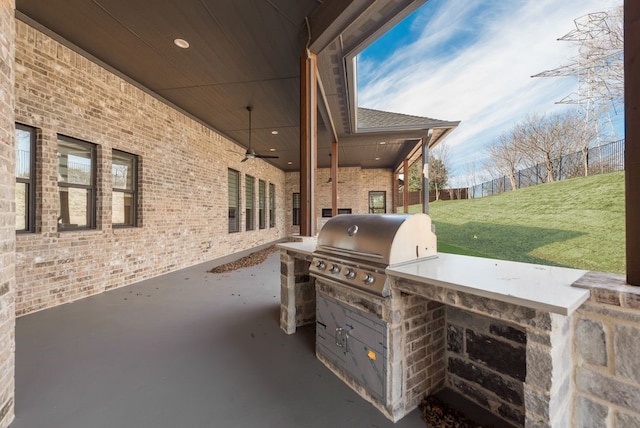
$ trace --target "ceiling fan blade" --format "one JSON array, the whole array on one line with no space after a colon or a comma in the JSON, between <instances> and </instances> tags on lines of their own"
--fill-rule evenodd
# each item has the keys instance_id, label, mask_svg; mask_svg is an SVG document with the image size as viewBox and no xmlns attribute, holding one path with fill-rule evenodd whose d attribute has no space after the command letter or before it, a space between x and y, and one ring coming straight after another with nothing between
<instances>
[{"instance_id":1,"label":"ceiling fan blade","mask_svg":"<svg viewBox=\"0 0 640 428\"><path fill-rule=\"evenodd\" d=\"M265 159L265 158L278 159L279 157L280 156L266 155L262 155L256 154L255 156L256 158L260 158Z\"/></svg>"}]
</instances>

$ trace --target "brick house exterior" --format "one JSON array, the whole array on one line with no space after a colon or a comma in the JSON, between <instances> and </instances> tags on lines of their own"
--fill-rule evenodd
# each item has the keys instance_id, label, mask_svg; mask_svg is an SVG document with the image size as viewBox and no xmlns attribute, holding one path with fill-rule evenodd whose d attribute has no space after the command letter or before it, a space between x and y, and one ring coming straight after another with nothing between
<instances>
[{"instance_id":1,"label":"brick house exterior","mask_svg":"<svg viewBox=\"0 0 640 428\"><path fill-rule=\"evenodd\" d=\"M14 418L15 316L23 315L282 239L295 230L291 220L291 200L299 179L296 173L286 173L260 160L241 163L243 150L223 136L124 79L15 18L15 0L0 0L0 221L0 428L8 427ZM638 291L626 287L620 277L597 277L588 286L593 289L591 299L571 321L567 340L574 340L575 353L572 380L576 393L571 397L576 421L591 421L602 426L640 426L640 380L633 370L638 355L637 337L640 327ZM96 229L58 232L57 140L60 134L96 145ZM240 211L240 232L228 233L228 168L239 171L242 199L246 174L276 186L276 220L274 226L245 232L244 211ZM31 126L37 131L35 182L35 232L15 235L15 123ZM139 156L139 220L137 228L114 228L111 221L111 161L113 148ZM391 171L345 168L340 170L340 180L348 181L339 198L352 201L353 212L367 212L367 191L387 191L387 211L391 203ZM329 203L330 185L319 185L319 210ZM329 171L319 171L319 183L325 183Z\"/></svg>"},{"instance_id":2,"label":"brick house exterior","mask_svg":"<svg viewBox=\"0 0 640 428\"><path fill-rule=\"evenodd\" d=\"M226 138L19 20L16 24L16 93L15 122L37 128L36 161L36 233L19 234L16 243L16 312L18 316L54 306L162 274L276 241L295 231L291 225L291 211L283 200L291 202L290 190L298 186L298 176L284 172L262 161L241 162L243 150ZM56 151L59 134L94 144L97 148L97 209L95 230L58 231L58 192ZM276 195L275 226L246 231L244 209L240 214L240 232L228 233L228 200L227 173L229 168L240 172L240 202L244 208L246 175L262 181L275 186ZM138 228L115 228L111 223L111 154L113 149L139 156L139 211ZM340 193L353 204L354 213L367 212L367 182L375 190L390 191L391 171L348 168L348 183ZM330 185L319 188L319 198L330 205ZM254 203L258 203L256 189Z\"/></svg>"}]
</instances>

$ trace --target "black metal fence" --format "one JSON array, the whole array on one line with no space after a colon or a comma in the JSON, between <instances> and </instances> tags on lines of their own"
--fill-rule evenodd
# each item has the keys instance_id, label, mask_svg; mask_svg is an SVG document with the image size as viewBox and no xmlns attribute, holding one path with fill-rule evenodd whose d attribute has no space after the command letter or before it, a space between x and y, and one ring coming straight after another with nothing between
<instances>
[{"instance_id":1,"label":"black metal fence","mask_svg":"<svg viewBox=\"0 0 640 428\"><path fill-rule=\"evenodd\" d=\"M589 149L586 158L588 175L600 174L624 170L624 159L625 139L615 141ZM557 181L585 175L585 160L582 152L577 152L552 161L552 177ZM547 182L549 174L548 168L542 164L537 165L517 171L515 175L515 188L522 188ZM475 198L488 196L514 189L509 177L505 176L485 182L469 188L469 198Z\"/></svg>"}]
</instances>

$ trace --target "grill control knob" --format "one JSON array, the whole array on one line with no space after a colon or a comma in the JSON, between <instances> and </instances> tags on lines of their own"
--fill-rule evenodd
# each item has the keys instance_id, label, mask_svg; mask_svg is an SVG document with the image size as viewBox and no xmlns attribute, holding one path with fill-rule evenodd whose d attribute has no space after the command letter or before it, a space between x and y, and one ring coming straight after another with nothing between
<instances>
[{"instance_id":1,"label":"grill control knob","mask_svg":"<svg viewBox=\"0 0 640 428\"><path fill-rule=\"evenodd\" d=\"M334 264L332 264L331 270L330 268L331 273L339 273L340 271L340 267L338 265Z\"/></svg>"},{"instance_id":2,"label":"grill control knob","mask_svg":"<svg viewBox=\"0 0 640 428\"><path fill-rule=\"evenodd\" d=\"M347 279L351 279L355 278L356 274L354 270L348 267L344 275Z\"/></svg>"},{"instance_id":3,"label":"grill control knob","mask_svg":"<svg viewBox=\"0 0 640 428\"><path fill-rule=\"evenodd\" d=\"M375 277L372 275L367 273L367 274L364 275L363 282L367 285L372 285L375 281Z\"/></svg>"},{"instance_id":4,"label":"grill control knob","mask_svg":"<svg viewBox=\"0 0 640 428\"><path fill-rule=\"evenodd\" d=\"M321 270L324 270L326 267L325 263L323 261L319 261L316 263L316 267Z\"/></svg>"}]
</instances>

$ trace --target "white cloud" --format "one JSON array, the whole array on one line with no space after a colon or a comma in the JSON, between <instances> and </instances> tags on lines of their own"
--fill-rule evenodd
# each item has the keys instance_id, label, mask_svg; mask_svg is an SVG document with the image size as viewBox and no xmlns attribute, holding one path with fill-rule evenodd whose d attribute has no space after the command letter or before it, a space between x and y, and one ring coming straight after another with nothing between
<instances>
[{"instance_id":1,"label":"white cloud","mask_svg":"<svg viewBox=\"0 0 640 428\"><path fill-rule=\"evenodd\" d=\"M446 140L452 159L453 170L462 173L466 163L484 157L482 148L523 118L527 113L545 113L568 107L554 104L575 89L576 80L571 78L530 78L534 74L566 64L577 54L576 47L570 43L556 40L574 28L573 20L588 13L606 10L620 4L620 0L574 0L570 1L544 0L524 0L504 2L487 1L482 4L465 0L449 0L445 2L431 0L420 11L411 30L416 36L415 42L395 51L390 57L379 63L366 59L358 64L360 88L358 96L359 106L448 120L462 120L461 124ZM473 41L457 52L450 52L452 37Z\"/></svg>"}]
</instances>

